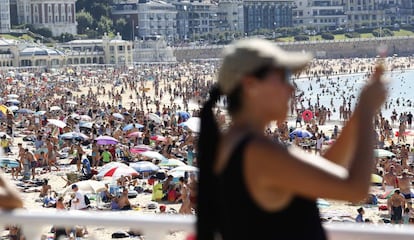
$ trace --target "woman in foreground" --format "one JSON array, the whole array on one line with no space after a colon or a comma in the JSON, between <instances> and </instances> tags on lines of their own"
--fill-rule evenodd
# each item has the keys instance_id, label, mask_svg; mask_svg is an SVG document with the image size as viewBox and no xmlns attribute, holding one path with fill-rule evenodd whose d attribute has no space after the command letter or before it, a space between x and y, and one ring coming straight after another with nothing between
<instances>
[{"instance_id":1,"label":"woman in foreground","mask_svg":"<svg viewBox=\"0 0 414 240\"><path fill-rule=\"evenodd\" d=\"M289 52L282 50L269 41L256 39L245 39L228 46L224 51L224 58L218 74L218 85L212 87L209 98L205 103L201 112L201 130L198 143L200 174L197 219L197 239L212 239L219 234L224 239L327 239L321 224L316 198L325 198L349 201L357 201L363 199L367 194L374 162L373 153L373 118L386 98L386 90L381 78L384 71L382 65L378 65L361 93L353 114L336 142L321 156L307 153L295 147L288 147L272 141L264 135L266 127L271 121L286 121L289 99L295 89L289 80L291 73L297 73L304 69L312 58L309 54ZM220 131L212 111L218 99L222 95L227 97L227 109L232 119L229 128L224 132Z\"/></svg>"}]
</instances>

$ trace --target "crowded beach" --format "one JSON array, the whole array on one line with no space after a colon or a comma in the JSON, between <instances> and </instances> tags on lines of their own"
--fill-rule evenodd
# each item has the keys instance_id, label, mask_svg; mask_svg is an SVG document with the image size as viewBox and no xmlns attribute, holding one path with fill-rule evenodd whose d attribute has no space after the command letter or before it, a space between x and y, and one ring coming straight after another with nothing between
<instances>
[{"instance_id":1,"label":"crowded beach","mask_svg":"<svg viewBox=\"0 0 414 240\"><path fill-rule=\"evenodd\" d=\"M219 61L201 63L145 64L132 67L80 66L57 69L8 69L0 70L1 103L0 108L0 142L4 153L0 160L0 164L7 179L21 194L25 209L31 210L66 211L83 210L100 212L104 211L129 212L148 214L194 214L197 210L197 136L199 129L199 109L214 82ZM393 111L389 116L379 113L375 119L377 145L374 153L378 163L372 174L372 187L366 199L354 203L318 199L322 219L326 221L353 222L384 224L407 224L413 222L414 218L411 202L411 185L414 172L412 118L408 103L405 111ZM324 90L324 94L342 99L326 106L311 96L312 90L298 88L292 101L287 121L270 125L266 132L268 137L289 145L294 144L315 154L321 154L335 141L353 108L355 94L349 91L331 91L340 85L318 85ZM361 72L364 81L378 59L315 59L302 75L293 77L293 82L304 80L311 82L315 88L320 77L345 76ZM140 229L117 229L83 226L61 228L51 225L44 228L43 235L45 239L56 239L60 236L102 239L110 239L115 235L140 238ZM411 70L413 59L393 56L385 60L388 71L394 74ZM226 128L228 118L223 99L215 111L221 127ZM3 238L23 239L18 226L11 225L6 227L2 233ZM402 109L398 99L389 99L384 109ZM186 239L186 233L171 232L167 239ZM402 211L397 217L391 209L401 207Z\"/></svg>"}]
</instances>

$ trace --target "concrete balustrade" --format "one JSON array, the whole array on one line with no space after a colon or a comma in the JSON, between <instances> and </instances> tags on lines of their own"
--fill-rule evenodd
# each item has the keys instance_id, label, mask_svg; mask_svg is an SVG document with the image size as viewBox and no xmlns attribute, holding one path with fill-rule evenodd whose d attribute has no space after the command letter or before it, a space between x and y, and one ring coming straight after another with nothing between
<instances>
[{"instance_id":1,"label":"concrete balustrade","mask_svg":"<svg viewBox=\"0 0 414 240\"><path fill-rule=\"evenodd\" d=\"M195 227L194 223L196 219L194 216L154 214L143 214L139 212L120 212L72 211L52 211L30 210L17 210L9 212L0 212L0 225L16 224L21 226L24 234L28 240L39 240L41 237L42 226L49 225L61 226L86 225L90 225L106 227L118 227L123 228L127 227L140 230L144 235L146 240L159 240L164 239L166 235L172 231L181 231L190 233L194 233ZM352 239L365 240L385 240L394 239L403 240L414 239L414 225L393 225L389 224L355 223L324 223L324 227L330 240L348 240ZM274 226L276 231L278 226Z\"/></svg>"}]
</instances>

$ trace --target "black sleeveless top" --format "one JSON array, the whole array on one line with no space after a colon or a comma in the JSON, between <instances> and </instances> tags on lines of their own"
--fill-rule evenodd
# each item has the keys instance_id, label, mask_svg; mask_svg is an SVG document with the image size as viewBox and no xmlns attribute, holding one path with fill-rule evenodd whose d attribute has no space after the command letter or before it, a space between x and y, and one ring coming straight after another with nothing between
<instances>
[{"instance_id":1,"label":"black sleeveless top","mask_svg":"<svg viewBox=\"0 0 414 240\"><path fill-rule=\"evenodd\" d=\"M246 187L243 172L244 150L247 143L251 140L251 136L247 136L237 146L231 156L226 167L223 172L216 176L216 181L218 193L216 201L219 219L217 219L218 227L223 240L244 239L259 239L274 240L278 239L307 240L325 240L326 236L321 224L319 212L315 201L309 200L298 196L294 196L290 203L282 210L271 212L264 210L256 204Z\"/></svg>"}]
</instances>

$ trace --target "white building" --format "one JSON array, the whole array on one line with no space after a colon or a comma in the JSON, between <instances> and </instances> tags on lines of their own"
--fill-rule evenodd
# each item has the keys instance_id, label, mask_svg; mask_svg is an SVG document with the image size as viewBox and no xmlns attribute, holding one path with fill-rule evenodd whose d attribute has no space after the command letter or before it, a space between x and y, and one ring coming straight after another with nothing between
<instances>
[{"instance_id":1,"label":"white building","mask_svg":"<svg viewBox=\"0 0 414 240\"><path fill-rule=\"evenodd\" d=\"M176 20L177 12L174 5L163 1L148 1L146 2L138 3L138 34L139 36L144 38L156 35L160 35L165 36L165 38L169 40L173 40L177 35L177 31Z\"/></svg>"},{"instance_id":2,"label":"white building","mask_svg":"<svg viewBox=\"0 0 414 240\"><path fill-rule=\"evenodd\" d=\"M31 24L38 28L44 27L49 28L52 32L53 36L58 36L63 33L77 34L76 9L75 0L17 0L17 6L18 24Z\"/></svg>"},{"instance_id":3,"label":"white building","mask_svg":"<svg viewBox=\"0 0 414 240\"><path fill-rule=\"evenodd\" d=\"M295 26L310 27L317 31L326 29L333 30L346 25L347 19L344 7L344 3L339 0L294 0L296 8L293 9L293 22Z\"/></svg>"},{"instance_id":4,"label":"white building","mask_svg":"<svg viewBox=\"0 0 414 240\"><path fill-rule=\"evenodd\" d=\"M70 41L66 43L59 44L58 48L62 50L65 54L65 60L66 64L70 65L87 64L101 64L124 65L131 65L133 61L133 55L132 42L123 40L119 34L113 38L111 38L105 34L101 39L96 39L76 40Z\"/></svg>"},{"instance_id":5,"label":"white building","mask_svg":"<svg viewBox=\"0 0 414 240\"><path fill-rule=\"evenodd\" d=\"M0 33L6 33L10 31L10 4L9 0L0 0Z\"/></svg>"}]
</instances>

